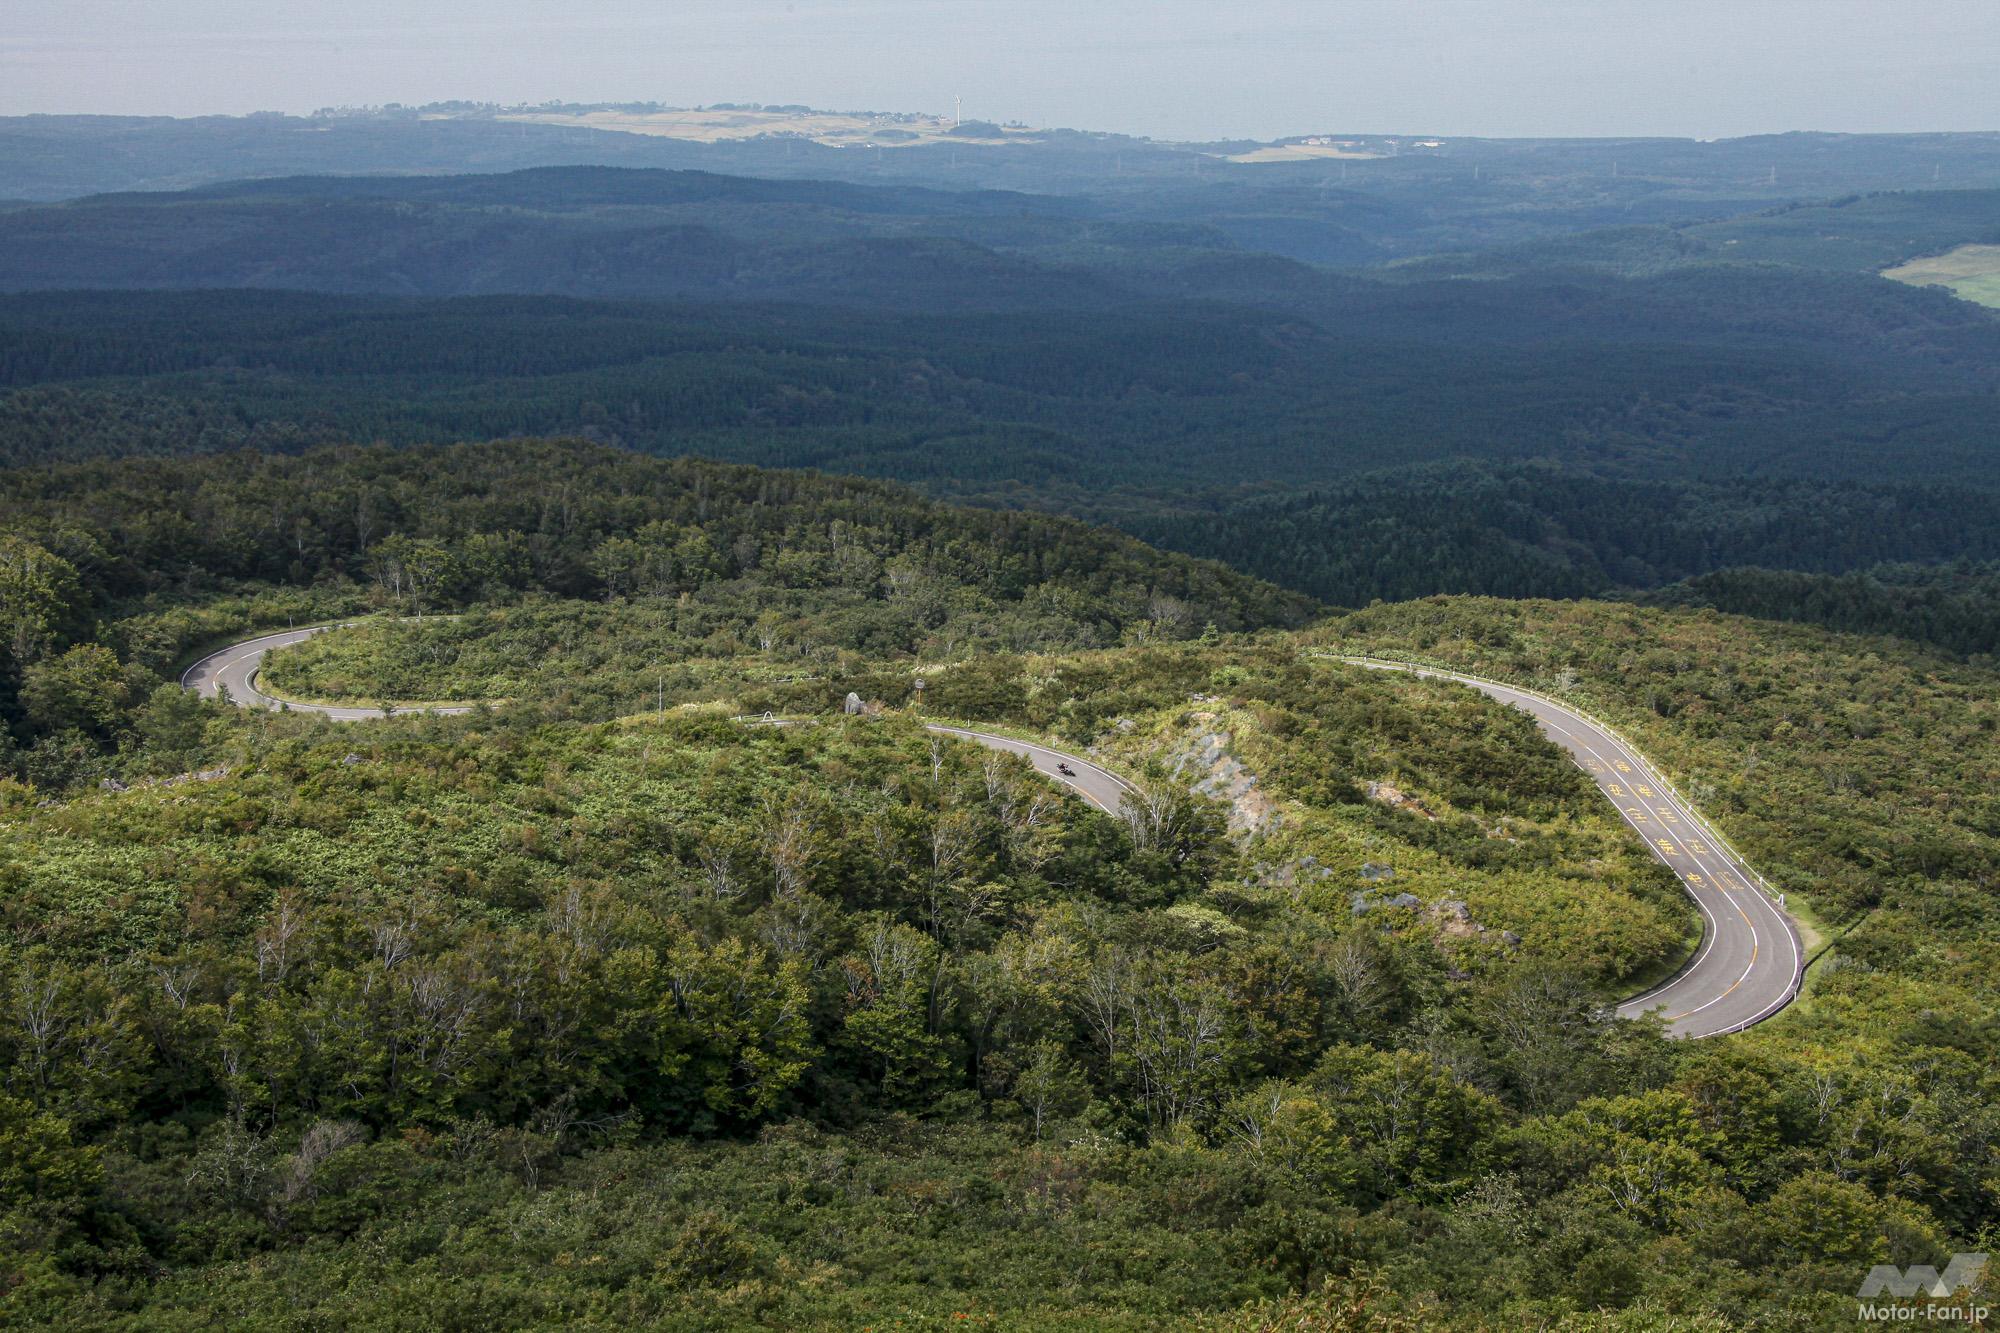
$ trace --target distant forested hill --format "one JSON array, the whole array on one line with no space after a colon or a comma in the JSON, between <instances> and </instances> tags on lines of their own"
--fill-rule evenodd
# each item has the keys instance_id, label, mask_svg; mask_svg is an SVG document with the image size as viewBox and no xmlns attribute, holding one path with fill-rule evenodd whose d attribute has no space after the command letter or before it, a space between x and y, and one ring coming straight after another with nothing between
<instances>
[{"instance_id":1,"label":"distant forested hill","mask_svg":"<svg viewBox=\"0 0 2000 1333\"><path fill-rule=\"evenodd\" d=\"M0 298L0 463L374 442L405 443L576 435L643 451L896 478L941 496L1113 520L1161 545L1202 553L1337 603L1445 592L1575 595L1646 589L1740 565L1841 575L1891 562L1994 558L2000 521L2000 319L1976 305L1852 269L1851 249L1974 235L1987 194L1946 192L1786 210L1732 225L1827 241L1816 261L1735 263L1728 236L1630 226L1370 272L1343 272L1241 247L1221 185L1189 186L1182 220L1148 219L1133 200L569 166L485 176L257 181L0 212L0 286L117 288L28 291ZM1345 200L1355 225L1394 226L1394 206Z\"/></svg>"},{"instance_id":2,"label":"distant forested hill","mask_svg":"<svg viewBox=\"0 0 2000 1333\"><path fill-rule=\"evenodd\" d=\"M1668 600L1778 618L1812 620L1843 629L1906 632L1965 651L1994 651L2000 640L1968 606L1936 606L1934 616L1890 613L1900 602L1935 602L1936 596L1834 580L1822 588L1813 578L1898 561L2000 560L2000 506L1992 493L1950 485L1875 485L1795 479L1728 482L1615 480L1532 465L1494 466L1459 463L1373 475L1312 496L1240 507L1223 515L1133 520L1134 530L1193 553L1221 556L1343 606L1421 596L1437 588L1499 596L1600 596L1612 590L1677 585ZM1753 584L1747 575L1694 577L1738 565L1803 571Z\"/></svg>"},{"instance_id":3,"label":"distant forested hill","mask_svg":"<svg viewBox=\"0 0 2000 1333\"><path fill-rule=\"evenodd\" d=\"M2000 242L2000 191L1960 189L1891 192L1792 202L1726 219L1673 224L1615 226L1454 254L1438 254L1402 261L1382 270L1380 276L1399 281L1508 278L1530 273L1647 276L1694 265L1737 264L1781 265L1841 272L1874 273L1914 257L1933 254L1961 245Z\"/></svg>"},{"instance_id":4,"label":"distant forested hill","mask_svg":"<svg viewBox=\"0 0 2000 1333\"><path fill-rule=\"evenodd\" d=\"M1152 541L1215 558L1341 604L1446 590L1570 596L1649 587L1741 563L1839 574L1888 561L1994 558L2000 523L2000 419L1991 390L1993 321L1965 303L1862 276L1801 274L1732 288L1720 270L1636 282L1435 284L1364 290L1326 322L1245 304L1155 300L1110 308L929 314L806 307L660 305L509 296L436 302L258 292L35 294L0 301L0 462L304 448L361 439L401 444L567 434L644 450L896 478L944 496L1112 519Z\"/></svg>"},{"instance_id":5,"label":"distant forested hill","mask_svg":"<svg viewBox=\"0 0 2000 1333\"><path fill-rule=\"evenodd\" d=\"M593 127L581 108L534 107L532 120L503 118L503 108L460 104L298 117L275 115L200 118L57 116L0 118L0 199L49 201L114 191L179 189L250 177L381 174L404 176L582 165L701 170L735 175L1096 197L1119 218L1211 225L1241 246L1318 262L1351 264L1529 240L1615 225L1702 222L1795 202L1877 191L2000 186L2000 135L1974 133L1895 135L1783 134L1704 142L1686 139L1503 140L1386 134L1338 135L1356 145L1361 157L1236 162L1258 143L1180 144L1082 130L1041 128L993 144L951 135L930 143L875 147L865 136L835 147L776 121L765 136L709 142Z\"/></svg>"},{"instance_id":6,"label":"distant forested hill","mask_svg":"<svg viewBox=\"0 0 2000 1333\"><path fill-rule=\"evenodd\" d=\"M1288 311L1340 334L1383 340L1638 342L1811 349L1852 361L2000 364L2000 323L1938 295L1841 273L1840 246L1792 265L1713 263L1735 252L1693 233L1631 227L1390 268L1377 283L1243 247L1212 220L1135 221L1112 200L733 178L705 173L562 168L490 176L296 179L231 183L183 193L115 195L0 213L0 290L256 288L405 296L508 295L800 302L933 313L987 309L1101 309L1148 301L1218 300ZM1893 215L1924 238L1889 245L1860 203L1827 215L1856 223L1888 257L1982 236L1977 195L1894 196ZM1508 282L1439 282L1468 275Z\"/></svg>"}]
</instances>

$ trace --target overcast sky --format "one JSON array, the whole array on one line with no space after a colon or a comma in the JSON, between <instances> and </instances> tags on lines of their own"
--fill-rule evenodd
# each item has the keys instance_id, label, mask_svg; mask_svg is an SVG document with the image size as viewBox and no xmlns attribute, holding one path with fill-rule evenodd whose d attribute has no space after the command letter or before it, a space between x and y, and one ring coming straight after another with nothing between
<instances>
[{"instance_id":1,"label":"overcast sky","mask_svg":"<svg viewBox=\"0 0 2000 1333\"><path fill-rule=\"evenodd\" d=\"M90 112L188 115L456 99L511 102L645 100L688 106L719 101L800 102L833 109L948 111L956 93L969 116L1189 139L1276 136L1326 130L1521 136L1650 134L1713 137L1798 129L1869 131L2000 128L2000 0L1179 0L275 0L4 0L0 29L0 113Z\"/></svg>"}]
</instances>

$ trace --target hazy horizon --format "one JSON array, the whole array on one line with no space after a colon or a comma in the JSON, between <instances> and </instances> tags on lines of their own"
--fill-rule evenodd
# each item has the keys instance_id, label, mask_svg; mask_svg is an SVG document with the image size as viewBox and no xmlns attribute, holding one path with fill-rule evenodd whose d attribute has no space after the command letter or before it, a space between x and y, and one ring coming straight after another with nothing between
<instances>
[{"instance_id":1,"label":"hazy horizon","mask_svg":"<svg viewBox=\"0 0 2000 1333\"><path fill-rule=\"evenodd\" d=\"M1325 130L1519 137L1727 137L1788 131L1909 132L2000 129L1990 89L2000 80L2000 7L1981 0L1766 0L1754 7L1686 0L1671 9L1571 0L1484 0L1423 4L1361 0L1311 11L1259 0L1228 7L1108 0L1081 14L1049 0L966 0L947 6L899 0L685 1L670 15L631 0L595 5L587 16L552 19L528 0L421 5L310 0L275 11L234 0L194 0L171 7L98 0L22 0L0 43L0 114L222 114L453 100L525 102L803 103L836 110L945 111L961 96L966 117L1132 133L1170 139L1270 138Z\"/></svg>"}]
</instances>

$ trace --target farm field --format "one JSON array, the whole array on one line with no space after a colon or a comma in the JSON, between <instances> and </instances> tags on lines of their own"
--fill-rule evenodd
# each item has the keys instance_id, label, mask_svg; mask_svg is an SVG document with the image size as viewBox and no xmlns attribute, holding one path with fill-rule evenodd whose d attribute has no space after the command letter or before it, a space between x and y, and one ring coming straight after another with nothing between
<instances>
[{"instance_id":1,"label":"farm field","mask_svg":"<svg viewBox=\"0 0 2000 1333\"><path fill-rule=\"evenodd\" d=\"M1944 254L1917 259L1883 271L1882 276L1917 286L1943 286L1963 299L2000 309L2000 245L1968 244L1956 248Z\"/></svg>"}]
</instances>

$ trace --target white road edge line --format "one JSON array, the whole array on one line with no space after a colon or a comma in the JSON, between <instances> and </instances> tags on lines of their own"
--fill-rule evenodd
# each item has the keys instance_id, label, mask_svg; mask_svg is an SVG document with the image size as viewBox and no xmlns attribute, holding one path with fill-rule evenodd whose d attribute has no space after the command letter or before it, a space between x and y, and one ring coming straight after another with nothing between
<instances>
[{"instance_id":1,"label":"white road edge line","mask_svg":"<svg viewBox=\"0 0 2000 1333\"><path fill-rule=\"evenodd\" d=\"M1702 840L1750 894L1760 911L1780 926L1791 953L1791 968L1786 986L1778 998L1748 1018L1722 1029L1690 1035L1713 1036L1740 1031L1766 1018L1796 999L1802 988L1802 946L1794 922L1774 903L1759 878L1681 798L1676 790L1647 760L1606 726L1540 693L1458 672L1391 659L1323 654L1327 659L1368 668L1389 669L1463 684L1528 713L1539 723L1556 727L1527 706L1528 701L1539 703L1599 735L1660 793L1657 798L1690 828L1700 831ZM1708 939L1696 957L1659 986L1618 1004L1621 1010L1664 993L1690 976L1712 948L1721 926L1681 872L1671 865L1615 799L1605 792L1622 818L1661 863L1667 865L1708 923ZM1751 931L1752 957L1743 974L1731 986L1706 1003L1669 1019L1675 1022L1699 1013L1726 998L1755 969L1761 945L1757 925L1719 876L1690 846L1686 851L1713 887L1743 916ZM1583 744L1601 764L1607 761L1591 744Z\"/></svg>"}]
</instances>

